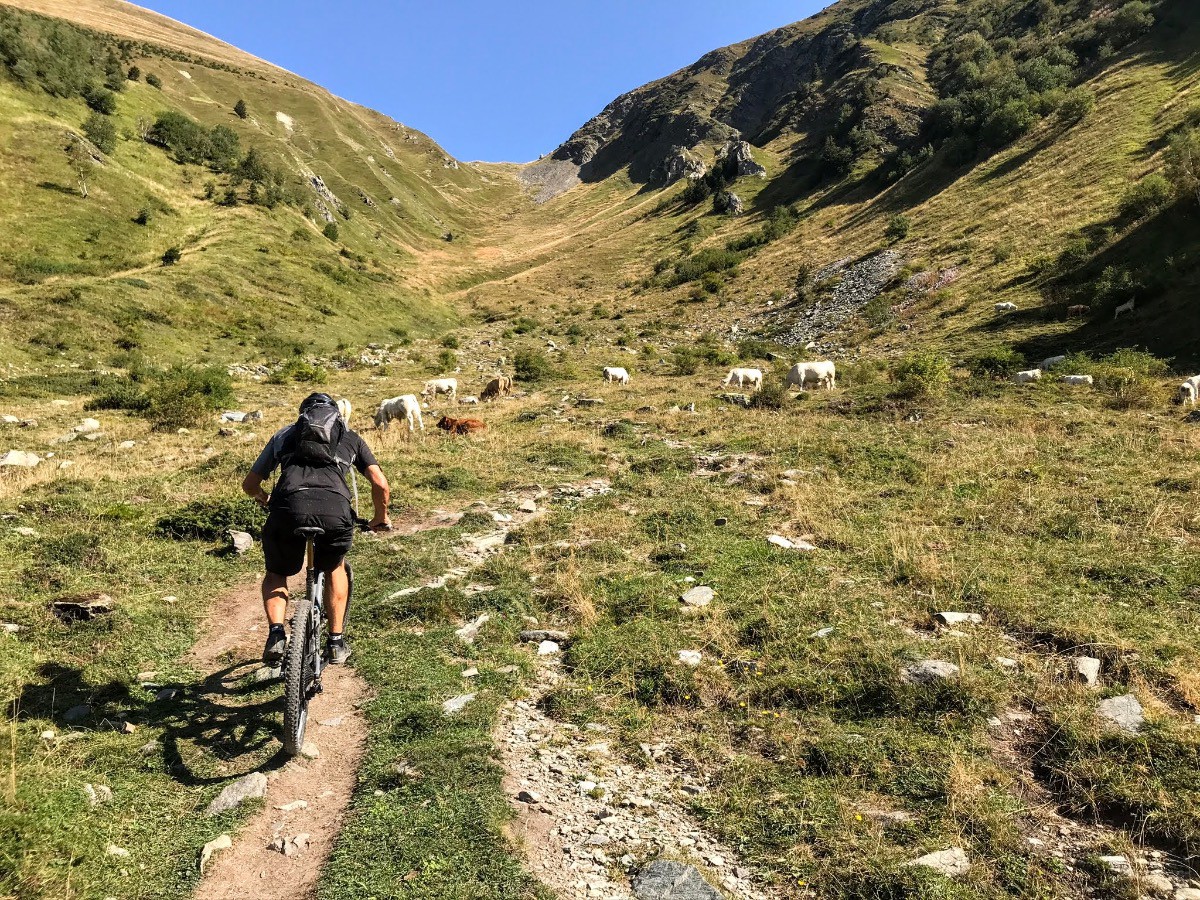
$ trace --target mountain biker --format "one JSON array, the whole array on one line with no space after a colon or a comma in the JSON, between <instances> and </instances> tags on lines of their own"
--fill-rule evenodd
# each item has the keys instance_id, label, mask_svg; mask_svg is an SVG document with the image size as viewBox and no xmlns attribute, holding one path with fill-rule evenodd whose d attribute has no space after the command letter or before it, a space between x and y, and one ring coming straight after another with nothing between
<instances>
[{"instance_id":1,"label":"mountain biker","mask_svg":"<svg viewBox=\"0 0 1200 900\"><path fill-rule=\"evenodd\" d=\"M264 665L277 666L284 658L287 640L284 619L288 597L287 578L298 573L304 565L306 540L294 533L298 527L321 527L325 532L314 540L315 569L327 573L326 598L329 619L328 656L332 664L343 664L351 654L343 634L349 583L343 560L352 543L355 522L345 476L352 466L367 477L371 485L374 514L369 527L376 531L391 530L388 508L391 488L375 457L361 437L346 426L332 397L316 392L301 402L299 420L273 435L243 481L242 490L270 512L262 533L266 572L261 589L265 612L270 628L263 655ZM269 496L261 485L279 467L280 477Z\"/></svg>"}]
</instances>

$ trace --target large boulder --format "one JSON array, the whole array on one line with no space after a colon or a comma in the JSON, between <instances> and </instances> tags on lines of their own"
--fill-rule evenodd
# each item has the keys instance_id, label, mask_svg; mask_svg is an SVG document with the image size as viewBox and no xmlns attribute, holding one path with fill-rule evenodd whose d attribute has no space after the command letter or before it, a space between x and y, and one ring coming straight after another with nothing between
<instances>
[{"instance_id":1,"label":"large boulder","mask_svg":"<svg viewBox=\"0 0 1200 900\"><path fill-rule=\"evenodd\" d=\"M731 174L736 173L736 177L766 177L766 169L754 160L751 145L743 140L731 140L723 149L719 157L724 163L727 172Z\"/></svg>"},{"instance_id":2,"label":"large boulder","mask_svg":"<svg viewBox=\"0 0 1200 900\"><path fill-rule=\"evenodd\" d=\"M209 816L215 816L239 806L246 800L265 797L268 781L267 776L260 772L252 772L226 786L221 792L210 804L205 813Z\"/></svg>"},{"instance_id":3,"label":"large boulder","mask_svg":"<svg viewBox=\"0 0 1200 900\"><path fill-rule=\"evenodd\" d=\"M685 147L674 144L660 164L655 179L665 185L670 185L685 177L692 179L700 178L707 174L707 167L702 160Z\"/></svg>"},{"instance_id":4,"label":"large boulder","mask_svg":"<svg viewBox=\"0 0 1200 900\"><path fill-rule=\"evenodd\" d=\"M634 895L638 900L722 900L722 895L706 882L701 874L695 867L674 861L661 859L650 863L634 878L632 884Z\"/></svg>"}]
</instances>

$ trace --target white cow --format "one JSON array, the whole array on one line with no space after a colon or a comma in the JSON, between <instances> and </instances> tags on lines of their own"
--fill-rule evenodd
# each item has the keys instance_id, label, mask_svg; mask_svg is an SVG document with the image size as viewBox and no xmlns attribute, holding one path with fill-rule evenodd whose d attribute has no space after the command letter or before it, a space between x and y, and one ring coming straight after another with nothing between
<instances>
[{"instance_id":1,"label":"white cow","mask_svg":"<svg viewBox=\"0 0 1200 900\"><path fill-rule=\"evenodd\" d=\"M1131 298L1128 302L1120 305L1115 309L1114 320L1119 319L1123 314L1132 313L1135 309L1135 300Z\"/></svg>"},{"instance_id":2,"label":"white cow","mask_svg":"<svg viewBox=\"0 0 1200 900\"><path fill-rule=\"evenodd\" d=\"M349 426L353 408L351 402L347 399L343 398L335 401L340 415L347 428Z\"/></svg>"},{"instance_id":3,"label":"white cow","mask_svg":"<svg viewBox=\"0 0 1200 900\"><path fill-rule=\"evenodd\" d=\"M1044 370L1048 370L1065 362L1067 357L1064 355L1056 355L1043 360L1038 366L1039 369Z\"/></svg>"},{"instance_id":4,"label":"white cow","mask_svg":"<svg viewBox=\"0 0 1200 900\"><path fill-rule=\"evenodd\" d=\"M1041 381L1043 372L1039 369L1030 370L1017 372L1013 377L1013 381L1018 384L1026 384Z\"/></svg>"},{"instance_id":5,"label":"white cow","mask_svg":"<svg viewBox=\"0 0 1200 900\"><path fill-rule=\"evenodd\" d=\"M810 383L830 390L836 387L836 371L835 364L831 361L819 361L797 363L788 371L787 380L788 387L797 386L802 393L805 389L805 385Z\"/></svg>"},{"instance_id":6,"label":"white cow","mask_svg":"<svg viewBox=\"0 0 1200 900\"><path fill-rule=\"evenodd\" d=\"M1095 383L1092 375L1064 375L1059 378L1060 383L1077 386L1091 386Z\"/></svg>"},{"instance_id":7,"label":"white cow","mask_svg":"<svg viewBox=\"0 0 1200 900\"><path fill-rule=\"evenodd\" d=\"M1178 394L1179 402L1195 407L1200 397L1200 375L1196 375L1189 378L1179 386Z\"/></svg>"},{"instance_id":8,"label":"white cow","mask_svg":"<svg viewBox=\"0 0 1200 900\"><path fill-rule=\"evenodd\" d=\"M458 384L457 379L452 378L430 380L424 384L421 396L427 398L445 394L452 400L456 399Z\"/></svg>"},{"instance_id":9,"label":"white cow","mask_svg":"<svg viewBox=\"0 0 1200 900\"><path fill-rule=\"evenodd\" d=\"M424 429L419 399L414 395L410 394L395 397L382 402L374 418L375 427L379 430L387 430L392 420L405 420L408 427L409 435L413 434L417 426L423 433Z\"/></svg>"},{"instance_id":10,"label":"white cow","mask_svg":"<svg viewBox=\"0 0 1200 900\"><path fill-rule=\"evenodd\" d=\"M748 368L734 368L729 373L723 383L727 387L733 385L740 387L748 387L752 390L761 389L763 382L763 374L760 369Z\"/></svg>"},{"instance_id":11,"label":"white cow","mask_svg":"<svg viewBox=\"0 0 1200 900\"><path fill-rule=\"evenodd\" d=\"M630 383L630 376L627 370L622 367L614 367L610 366L603 369L603 377L606 382L627 385Z\"/></svg>"},{"instance_id":12,"label":"white cow","mask_svg":"<svg viewBox=\"0 0 1200 900\"><path fill-rule=\"evenodd\" d=\"M1002 302L994 305L995 312L1013 312L1018 311L1018 306L1011 302Z\"/></svg>"}]
</instances>

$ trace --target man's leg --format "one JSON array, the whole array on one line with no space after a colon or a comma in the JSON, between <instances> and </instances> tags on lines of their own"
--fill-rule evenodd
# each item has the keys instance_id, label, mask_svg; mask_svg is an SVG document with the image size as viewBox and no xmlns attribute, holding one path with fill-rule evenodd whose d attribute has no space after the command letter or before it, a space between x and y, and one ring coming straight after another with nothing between
<instances>
[{"instance_id":1,"label":"man's leg","mask_svg":"<svg viewBox=\"0 0 1200 900\"><path fill-rule=\"evenodd\" d=\"M264 608L269 625L284 625L286 606L288 597L287 578L278 574L267 572L263 580L261 588Z\"/></svg>"},{"instance_id":2,"label":"man's leg","mask_svg":"<svg viewBox=\"0 0 1200 900\"><path fill-rule=\"evenodd\" d=\"M329 629L331 634L338 635L344 631L344 623L348 599L348 579L344 562L336 568L329 572L327 577L326 596L327 609L329 618Z\"/></svg>"}]
</instances>

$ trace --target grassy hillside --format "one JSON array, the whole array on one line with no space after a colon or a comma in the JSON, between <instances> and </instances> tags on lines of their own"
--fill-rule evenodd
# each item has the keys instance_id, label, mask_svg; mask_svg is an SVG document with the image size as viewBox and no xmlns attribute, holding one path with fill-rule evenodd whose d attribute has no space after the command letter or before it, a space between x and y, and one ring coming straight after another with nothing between
<instances>
[{"instance_id":1,"label":"grassy hillside","mask_svg":"<svg viewBox=\"0 0 1200 900\"><path fill-rule=\"evenodd\" d=\"M618 101L564 145L568 190L534 201L548 166L456 166L428 139L185 27L111 0L69 4L27 0L19 6L73 20L74 59L101 84L118 60L114 147L88 163L86 199L65 152L101 100L52 65L1 71L0 343L10 367L0 380L4 440L45 458L37 467L0 473L0 603L0 688L11 732L0 755L0 897L177 897L196 884L198 847L246 817L200 815L224 783L279 760L277 690L239 681L234 701L210 703L212 672L194 670L186 649L211 628L212 602L262 563L223 554L227 522L261 525L236 486L261 443L318 380L363 411L450 369L474 395L497 368L518 376L518 397L471 410L490 425L479 440L366 434L396 486L395 515L409 521L477 502L512 513L515 490L606 478L613 492L585 503L558 502L463 582L401 595L458 563L454 547L493 523L478 507L451 529L356 548L355 665L371 687L369 752L319 897L543 897L546 891L515 841L493 742L500 709L533 688L538 661L514 639L529 617L572 634L557 683L540 707L562 726L606 726L613 765L688 772L703 789L677 796L696 824L735 850L772 898L1130 899L1151 890L1145 867L1121 877L1100 857L1144 854L1179 886L1200 887L1200 728L1195 414L1170 403L1180 377L1200 364L1200 206L1181 163L1200 124L1200 16L1190 3L844 1L811 20L727 49ZM795 358L835 358L838 389L792 397L781 377ZM139 131L166 110L188 115L209 136L191 163L187 141L146 142ZM112 596L117 611L94 622L66 626L47 610L53 600L97 590ZM706 177L664 185L648 178L677 145L708 166ZM1136 735L1106 727L1097 705L1133 693L1148 720ZM753 401L723 395L722 377L738 362L764 369L767 387ZM765 176L715 169L716 155L736 130ZM967 854L969 873L946 879L908 863L951 846ZM912 685L901 671L928 658L959 667L947 681ZM1017 386L1010 375L1059 352L1070 358L1038 384ZM166 368L171 361L286 363L279 371ZM887 249L896 263L868 293L859 263ZM693 583L715 588L711 605L688 615L677 598ZM262 426L224 427L217 412L262 408ZM442 716L441 701L470 689L477 700L460 719ZM484 611L493 618L472 647L453 631ZM182 541L163 525L182 512L201 527ZM148 671L182 692L168 701L141 685ZM601 366L630 369L628 389L600 383ZM1074 674L1078 655L1100 661L1095 687ZM935 613L977 612L982 622L941 627ZM84 783L110 785L115 802L89 805ZM810 541L815 552L782 551L767 535ZM88 414L102 422L95 441L71 431ZM238 136L237 156L219 154L220 125ZM1057 383L1066 371L1094 376L1089 388ZM46 19L23 24L48 43ZM657 763L640 745L667 747Z\"/></svg>"}]
</instances>

